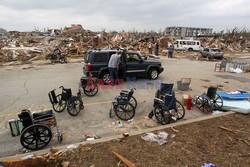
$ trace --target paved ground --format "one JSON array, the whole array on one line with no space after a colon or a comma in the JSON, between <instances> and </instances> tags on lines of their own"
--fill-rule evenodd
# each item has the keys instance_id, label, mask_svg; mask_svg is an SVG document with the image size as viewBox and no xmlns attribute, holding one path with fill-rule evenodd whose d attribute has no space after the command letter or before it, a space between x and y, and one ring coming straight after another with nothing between
<instances>
[{"instance_id":1,"label":"paved ground","mask_svg":"<svg viewBox=\"0 0 250 167\"><path fill-rule=\"evenodd\" d=\"M40 109L50 109L51 105L47 95L49 91L62 85L66 87L72 88L73 95L77 93L79 79L82 75L82 68L83 64L79 63L71 63L67 64L47 65L25 65L1 67L0 72L0 157L16 154L22 149L21 145L19 141L19 137L12 138L10 132L8 125L8 120L12 118L17 118L17 114L23 109L32 107L32 111ZM156 89L137 89L134 95L138 102L138 106L133 122L130 123L124 122L124 128L119 129L113 122L118 121L116 117L110 119L108 115L111 101L121 91L118 89L100 89L98 93L95 97L82 97L86 108L76 117L71 117L66 111L62 113L56 113L57 122L59 127L64 134L64 144L83 141L83 134L95 134L102 137L125 132L129 132L150 127L157 126L155 122L147 118L148 113L152 110L153 99ZM168 59L162 56L161 60L165 69L164 72L160 75L159 79L165 82L175 82L183 77L191 77L192 81L191 86L192 90L182 92L176 91L178 99L181 100L181 95L185 93L193 96L206 91L209 85L220 85L223 90L228 91L233 91L237 89L244 89L250 91L249 84L250 73L240 74L234 74L218 72L214 72L214 68L215 62L199 61L192 61L185 59ZM204 115L195 110L186 112L185 120L203 116ZM54 146L59 145L54 138L49 146ZM125 82L122 86L126 89L127 83Z\"/></svg>"}]
</instances>

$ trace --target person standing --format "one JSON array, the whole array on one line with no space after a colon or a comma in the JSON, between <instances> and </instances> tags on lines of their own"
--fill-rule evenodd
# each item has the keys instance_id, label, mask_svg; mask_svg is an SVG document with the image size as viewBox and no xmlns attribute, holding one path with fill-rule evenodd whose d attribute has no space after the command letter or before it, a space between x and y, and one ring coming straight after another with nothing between
<instances>
[{"instance_id":1,"label":"person standing","mask_svg":"<svg viewBox=\"0 0 250 167\"><path fill-rule=\"evenodd\" d=\"M150 41L148 44L148 53L151 54L152 54L152 43Z\"/></svg>"},{"instance_id":2,"label":"person standing","mask_svg":"<svg viewBox=\"0 0 250 167\"><path fill-rule=\"evenodd\" d=\"M159 46L158 41L155 45L155 55L158 56L159 54Z\"/></svg>"},{"instance_id":3,"label":"person standing","mask_svg":"<svg viewBox=\"0 0 250 167\"><path fill-rule=\"evenodd\" d=\"M168 48L168 58L173 58L174 46L172 43L171 44Z\"/></svg>"},{"instance_id":4,"label":"person standing","mask_svg":"<svg viewBox=\"0 0 250 167\"><path fill-rule=\"evenodd\" d=\"M118 71L119 67L120 59L121 52L119 51L117 51L117 53L111 55L108 65L109 70L110 74L111 82L113 82L114 86L116 81L118 79L119 79L118 75Z\"/></svg>"}]
</instances>

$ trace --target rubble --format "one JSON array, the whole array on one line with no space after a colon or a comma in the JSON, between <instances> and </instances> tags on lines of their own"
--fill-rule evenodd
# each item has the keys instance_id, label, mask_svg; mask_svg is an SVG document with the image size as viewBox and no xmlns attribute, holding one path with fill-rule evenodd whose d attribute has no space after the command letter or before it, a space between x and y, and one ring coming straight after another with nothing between
<instances>
[{"instance_id":1,"label":"rubble","mask_svg":"<svg viewBox=\"0 0 250 167\"><path fill-rule=\"evenodd\" d=\"M68 51L70 57L82 57L85 52L90 49L106 49L125 48L128 50L135 50L146 56L154 56L148 54L147 46L148 42L154 43L159 43L159 54L164 56L168 55L166 49L169 44L175 41L175 37L168 36L163 33L149 32L139 32L135 31L131 32L105 32L105 30L98 32L94 32L84 29L80 24L73 24L69 27L65 27L64 29L49 29L43 32L38 30L30 32L7 31L3 29L0 29L0 63L16 61L26 62L36 60L45 60L46 56L54 50L55 46L59 46L63 49ZM197 39L201 41L203 47L220 48L225 52L234 53L246 53L250 51L250 35L245 31L237 29L234 29L223 34L217 34L207 37L197 37ZM197 53L189 53L177 51L175 55L179 57L198 58Z\"/></svg>"}]
</instances>

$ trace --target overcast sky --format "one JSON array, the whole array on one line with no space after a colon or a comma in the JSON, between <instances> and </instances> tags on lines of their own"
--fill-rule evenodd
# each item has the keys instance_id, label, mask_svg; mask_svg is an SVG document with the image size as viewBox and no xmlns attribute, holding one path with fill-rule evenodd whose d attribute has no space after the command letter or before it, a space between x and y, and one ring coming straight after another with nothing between
<instances>
[{"instance_id":1,"label":"overcast sky","mask_svg":"<svg viewBox=\"0 0 250 167\"><path fill-rule=\"evenodd\" d=\"M139 31L150 30L158 31L168 26L180 26L203 27L213 28L216 31L226 29L230 29L236 26L240 28L245 27L249 30L250 28L250 0L210 0L206 1L200 0L122 0L124 1L116 0L0 0L0 27L10 30L20 30L18 31L34 30L34 27L43 28L59 28L71 25L73 23L78 24L82 24L83 28L95 31L106 29L107 31L114 30L118 31L125 30L131 30L135 29Z\"/></svg>"}]
</instances>

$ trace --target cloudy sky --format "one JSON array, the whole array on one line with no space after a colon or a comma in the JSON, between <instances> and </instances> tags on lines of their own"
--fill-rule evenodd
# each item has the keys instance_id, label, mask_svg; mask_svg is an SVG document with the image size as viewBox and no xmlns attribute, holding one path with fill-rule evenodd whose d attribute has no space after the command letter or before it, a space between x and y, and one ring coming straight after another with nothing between
<instances>
[{"instance_id":1,"label":"cloudy sky","mask_svg":"<svg viewBox=\"0 0 250 167\"><path fill-rule=\"evenodd\" d=\"M206 1L200 0L120 0L0 0L0 27L10 30L20 30L18 31L34 30L34 27L43 28L59 28L67 26L73 23L82 24L85 29L89 29L94 31L98 31L104 29L108 31L113 30L121 31L122 30L131 30L135 29L140 31L149 30L153 30L158 31L168 26L182 26L203 27L214 28L215 31L219 31L225 29L230 29L236 26L240 28L245 27L249 30L250 28L250 0L210 0Z\"/></svg>"}]
</instances>

